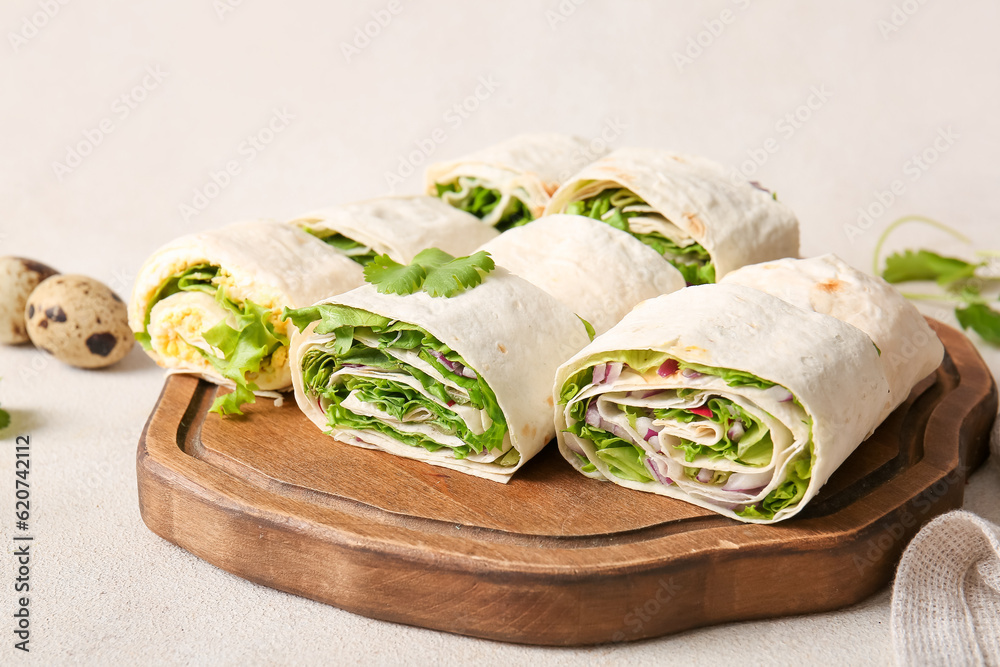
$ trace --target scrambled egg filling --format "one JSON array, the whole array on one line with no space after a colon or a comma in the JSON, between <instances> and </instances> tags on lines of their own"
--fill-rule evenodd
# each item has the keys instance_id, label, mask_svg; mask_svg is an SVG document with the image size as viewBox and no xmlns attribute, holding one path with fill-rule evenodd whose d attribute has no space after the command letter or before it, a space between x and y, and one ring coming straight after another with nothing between
<instances>
[{"instance_id":1,"label":"scrambled egg filling","mask_svg":"<svg viewBox=\"0 0 1000 667\"><path fill-rule=\"evenodd\" d=\"M147 331L150 336L150 342L160 366L214 374L213 366L202 352L222 357L221 351L208 344L204 338L204 333L225 320L232 328L236 326L236 316L228 309L218 303L215 296L204 291L180 291L160 300L151 309ZM277 335L288 336L288 323L280 320L281 311L280 298L273 294L250 294L253 288L249 280L239 280L221 269L212 282L215 287L222 288L229 299L241 306L248 299L270 311L268 319ZM287 347L281 346L262 361L260 373L247 373L247 380L258 384L262 389L283 387L290 376ZM181 266L176 273L182 272L187 266Z\"/></svg>"}]
</instances>

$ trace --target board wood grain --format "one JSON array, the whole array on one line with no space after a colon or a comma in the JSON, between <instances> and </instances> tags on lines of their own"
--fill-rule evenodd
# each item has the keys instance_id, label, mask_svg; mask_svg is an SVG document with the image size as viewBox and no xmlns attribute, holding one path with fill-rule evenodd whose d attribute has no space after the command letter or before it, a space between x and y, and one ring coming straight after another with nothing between
<instances>
[{"instance_id":1,"label":"board wood grain","mask_svg":"<svg viewBox=\"0 0 1000 667\"><path fill-rule=\"evenodd\" d=\"M916 387L907 401L850 457L807 508L794 519L771 526L742 524L685 503L585 478L574 471L550 445L506 485L336 442L316 429L289 400L277 408L267 399L248 407L245 417L223 419L207 412L218 388L190 376L170 376L139 442L137 460L139 504L143 520L153 532L213 564L245 579L375 618L501 641L553 645L580 645L648 638L714 623L832 610L860 601L888 583L904 547L922 525L939 514L962 505L966 476L986 458L988 432L997 410L997 390L991 374L967 337L931 320L947 351L942 367Z\"/></svg>"}]
</instances>

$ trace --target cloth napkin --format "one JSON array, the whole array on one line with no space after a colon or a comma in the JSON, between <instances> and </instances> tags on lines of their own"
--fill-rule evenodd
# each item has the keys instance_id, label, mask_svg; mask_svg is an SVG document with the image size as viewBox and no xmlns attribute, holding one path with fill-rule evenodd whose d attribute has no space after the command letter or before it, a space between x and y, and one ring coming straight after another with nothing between
<instances>
[{"instance_id":1,"label":"cloth napkin","mask_svg":"<svg viewBox=\"0 0 1000 667\"><path fill-rule=\"evenodd\" d=\"M891 623L895 653L898 663L905 666L970 665L1000 666L1000 527L967 511L957 510L938 517L921 530L906 549L898 567L892 598ZM994 461L1000 461L1000 419L994 426L991 448Z\"/></svg>"}]
</instances>

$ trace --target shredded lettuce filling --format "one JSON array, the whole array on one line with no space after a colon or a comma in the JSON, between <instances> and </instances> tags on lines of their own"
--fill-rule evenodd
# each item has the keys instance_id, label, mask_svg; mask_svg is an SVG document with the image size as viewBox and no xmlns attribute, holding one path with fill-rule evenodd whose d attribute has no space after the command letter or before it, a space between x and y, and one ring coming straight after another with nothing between
<instances>
[{"instance_id":1,"label":"shredded lettuce filling","mask_svg":"<svg viewBox=\"0 0 1000 667\"><path fill-rule=\"evenodd\" d=\"M481 219L492 213L503 197L498 190L477 185L469 189L465 197L458 201L448 200L455 207L472 214ZM526 224L534 219L527 205L521 200L515 197L511 197L495 228L501 232ZM436 184L437 193L439 197L448 192L458 192L462 189L457 181L447 184Z\"/></svg>"},{"instance_id":2,"label":"shredded lettuce filling","mask_svg":"<svg viewBox=\"0 0 1000 667\"><path fill-rule=\"evenodd\" d=\"M637 406L621 406L634 430L637 418L673 419L687 423L703 420L712 421L723 426L725 436L713 445L704 445L682 439L677 447L683 451L685 460L692 463L698 456L707 456L712 459L724 458L747 465L766 465L773 455L773 443L767 427L735 403L723 397L713 396L705 404L712 416L700 415L684 409L649 409ZM560 393L560 404L567 405L591 384L595 365L611 362L623 362L626 367L643 374L654 372L668 362L677 363L676 372L688 370L720 377L730 386L751 386L765 390L777 384L743 371L712 367L676 360L664 353L647 350L625 350L603 354L592 359L592 363L569 378L564 384ZM569 409L569 424L566 431L592 443L596 454L614 476L631 481L646 483L654 481L652 473L646 466L647 454L641 445L586 422L586 413L595 396L589 400L573 402ZM805 448L786 465L786 479L759 502L735 511L740 517L769 520L780 510L797 504L806 493L815 459L811 434L812 422L809 418L810 439ZM724 485L731 473L714 470L712 479L704 483L708 485ZM596 466L584 455L578 454L584 472L596 472ZM689 479L696 480L701 468L685 467L684 472ZM684 388L675 390L682 399L700 390ZM745 431L737 438L730 437L730 430L737 424Z\"/></svg>"},{"instance_id":3,"label":"shredded lettuce filling","mask_svg":"<svg viewBox=\"0 0 1000 667\"><path fill-rule=\"evenodd\" d=\"M715 269L708 252L702 245L695 243L683 247L658 232L641 233L631 229L628 219L639 216L649 217L650 213L640 210L624 210L631 207L648 207L647 203L629 190L624 188L609 188L588 199L573 202L567 206L565 212L569 214L581 215L601 220L618 229L629 233L661 254L680 271L689 285L715 283Z\"/></svg>"},{"instance_id":4,"label":"shredded lettuce filling","mask_svg":"<svg viewBox=\"0 0 1000 667\"><path fill-rule=\"evenodd\" d=\"M239 302L228 297L224 289L217 284L220 272L220 267L204 264L189 267L164 281L148 302L142 332L134 334L137 341L147 350L152 349L150 336L147 331L153 307L160 301L176 293L201 291L214 296L217 303L234 315L237 324L233 328L224 320L203 333L205 341L220 352L222 357L196 347L200 354L224 377L234 383L235 391L215 399L210 411L225 415L243 414L240 408L244 404L255 402L254 392L259 387L247 378L250 374L257 374L275 352L289 343L287 337L275 331L271 318L271 311L250 301Z\"/></svg>"},{"instance_id":5,"label":"shredded lettuce filling","mask_svg":"<svg viewBox=\"0 0 1000 667\"><path fill-rule=\"evenodd\" d=\"M362 266L366 266L370 262L379 254L374 249L358 242L342 234L336 233L324 233L314 230L306 228L305 231L319 238Z\"/></svg>"},{"instance_id":6,"label":"shredded lettuce filling","mask_svg":"<svg viewBox=\"0 0 1000 667\"><path fill-rule=\"evenodd\" d=\"M333 304L321 304L296 310L287 309L282 317L289 318L301 331L316 321L315 334L334 334L334 339L324 347L311 349L304 356L302 364L303 382L309 397L327 402L325 411L330 427L377 432L406 444L432 451L448 448L455 459L463 459L472 454L503 450L508 429L506 419L491 388L480 376L469 368L461 356L422 328L355 308ZM426 434L405 431L375 416L360 414L342 405L349 396L390 416L399 423L417 423L412 417L416 412L425 415L419 423L432 425L444 434L457 437L465 444L453 447L437 441ZM481 434L474 433L460 416L449 408L457 404L485 411L492 422ZM389 350L411 352L447 380L462 389L458 391L421 369L390 354ZM493 463L502 466L515 466L521 457L513 448ZM346 368L378 371L391 376L375 378L349 372L337 373ZM435 400L405 383L406 378L414 378Z\"/></svg>"}]
</instances>

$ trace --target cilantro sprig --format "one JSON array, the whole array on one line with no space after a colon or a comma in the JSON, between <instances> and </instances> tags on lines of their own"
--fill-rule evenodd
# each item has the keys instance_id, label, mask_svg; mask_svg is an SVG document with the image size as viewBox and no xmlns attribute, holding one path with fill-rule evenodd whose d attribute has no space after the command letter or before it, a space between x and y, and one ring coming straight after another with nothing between
<instances>
[{"instance_id":1,"label":"cilantro sprig","mask_svg":"<svg viewBox=\"0 0 1000 667\"><path fill-rule=\"evenodd\" d=\"M429 248L418 253L410 264L402 265L386 255L377 255L364 269L365 279L381 293L410 295L421 289L432 297L451 297L482 283L484 276L495 269L495 264L488 252L479 251L469 256L457 258L437 248Z\"/></svg>"},{"instance_id":2,"label":"cilantro sprig","mask_svg":"<svg viewBox=\"0 0 1000 667\"><path fill-rule=\"evenodd\" d=\"M886 228L876 246L874 260L874 270L888 282L894 284L919 281L935 281L943 290L938 293L903 293L907 298L914 299L954 303L956 318L963 329L976 331L988 344L1000 347L1000 313L991 304L996 302L995 292L1000 283L1000 275L988 275L983 271L992 265L988 258L974 263L960 258L946 256L926 249L910 250L890 254L886 259L884 268L880 267L881 249L889 235L900 226L909 222L917 222L930 225L970 245L971 241L965 235L937 221L920 216L906 216L895 221ZM978 256L997 257L998 253L979 251Z\"/></svg>"}]
</instances>

